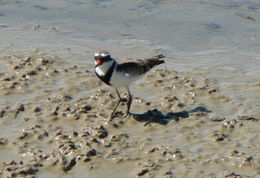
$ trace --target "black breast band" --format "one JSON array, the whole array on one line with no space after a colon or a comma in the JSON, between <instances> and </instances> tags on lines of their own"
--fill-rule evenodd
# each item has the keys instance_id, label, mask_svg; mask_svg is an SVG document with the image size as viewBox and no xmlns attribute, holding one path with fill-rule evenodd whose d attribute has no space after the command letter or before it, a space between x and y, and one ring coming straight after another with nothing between
<instances>
[{"instance_id":1,"label":"black breast band","mask_svg":"<svg viewBox=\"0 0 260 178\"><path fill-rule=\"evenodd\" d=\"M95 71L96 74L98 78L108 85L112 86L111 85L110 82L112 74L113 74L113 72L116 62L114 61L112 65L104 76L99 76L97 72Z\"/></svg>"}]
</instances>

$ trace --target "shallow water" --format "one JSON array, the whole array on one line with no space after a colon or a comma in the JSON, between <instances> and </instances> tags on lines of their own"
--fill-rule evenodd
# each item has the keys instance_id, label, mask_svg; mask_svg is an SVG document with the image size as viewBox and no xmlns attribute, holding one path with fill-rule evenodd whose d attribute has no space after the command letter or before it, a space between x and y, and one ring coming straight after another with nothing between
<instances>
[{"instance_id":1,"label":"shallow water","mask_svg":"<svg viewBox=\"0 0 260 178\"><path fill-rule=\"evenodd\" d=\"M1 49L6 48L10 50L24 49L27 50L31 48L60 53L66 55L65 51L70 54L74 54L85 56L92 56L92 53L98 49L107 49L119 56L124 55L132 57L142 57L156 50L161 50L170 56L191 56L201 54L209 54L218 51L225 51L235 53L246 53L252 56L259 56L259 33L260 29L259 24L259 12L260 4L254 1L220 1L213 3L209 1L199 1L187 2L179 1L175 2L171 1L151 1L143 0L132 2L122 2L118 0L104 1L94 0L86 2L84 1L55 1L55 3L50 1L9 1L5 0L0 2L1 20L1 34L2 38ZM139 45L146 47L140 49ZM136 49L135 53L130 49ZM115 47L121 46L120 50ZM88 62L92 62L90 58Z\"/></svg>"},{"instance_id":2,"label":"shallow water","mask_svg":"<svg viewBox=\"0 0 260 178\"><path fill-rule=\"evenodd\" d=\"M9 60L0 59L0 67L1 79L10 76L17 75L18 80L21 75L32 69L26 67L19 72L14 71L12 62L20 61L27 56L34 56L53 59L55 63L43 72L29 79L28 85L24 83L20 89L10 91L5 89L1 91L0 110L8 111L1 121L0 129L1 137L9 139L16 142L25 129L31 128L38 124L49 131L52 139L60 126L67 135L76 130L80 132L90 125L105 124L110 130L110 135L114 134L127 133L130 138L125 146L125 150L119 146L114 148L120 153L118 157L103 160L103 148L96 147L102 154L87 166L89 173L85 176L100 177L106 175L122 177L125 170L130 173L126 175L133 178L140 167L149 167L152 176L162 176L168 170L172 170L176 176L223 176L228 169L243 175L256 176L259 172L259 151L253 148L259 147L259 122L241 121L236 116L249 116L260 119L260 22L260 3L256 1L194 1L144 0L124 2L117 0L63 1L27 1L1 0L0 5L0 56L11 55ZM101 49L109 50L115 58L123 57L142 58L162 53L166 55L166 64L158 68L166 70L161 79L160 71L153 71L144 78L134 84L131 89L134 95L141 98L134 101L132 110L136 113L142 113L152 109L157 109L164 113L182 111L189 111L199 106L205 107L212 112L203 115L198 113L177 121L172 120L165 126L153 122L144 127L144 123L133 120L128 120L118 129L112 129L105 116L111 109L111 103L102 102L102 99L106 100L108 96L100 93L99 89L109 90L107 86L98 84L93 76L84 72L88 70L92 73L94 52ZM93 113L102 113L98 116L99 122L92 118L86 121L62 120L55 121L51 120L50 114L56 106L55 102L49 105L47 101L48 96L53 100L60 100L67 103L65 93L73 96L72 102L68 102L70 107L78 106L82 99L88 101L86 97L98 94L101 98L95 102ZM19 150L27 141L32 152L39 149L47 153L57 149L57 145L51 143L46 145L47 141L30 138L15 146L15 152L7 152L13 146L10 142L2 151L0 155L1 160L7 162L13 160L29 160L31 156L19 154L28 152ZM67 174L59 170L40 169L39 176L80 176L79 172L85 169L85 165L79 164L76 168ZM161 152L179 148L186 159L178 159L179 153L169 154L162 158ZM21 103L26 105L26 111L18 114L18 118L14 118L15 112ZM209 121L209 117L226 117L224 122L217 123ZM212 141L222 133L229 136L224 138L224 143ZM244 164L244 157L254 156L254 160L250 162L251 166ZM31 113L36 105L44 109L41 114ZM144 166L150 162L164 166L163 168ZM180 101L168 102L167 97L175 95ZM158 151L151 155L147 154L147 150L158 147ZM240 151L235 157L230 156L233 149ZM123 160L121 165L116 162L126 155L127 159ZM208 94L211 89L217 89L216 94ZM2 82L1 85L8 88L9 82ZM178 102L185 103L184 107L177 107ZM234 119L238 120L238 123L225 123ZM60 75L52 74L54 69L59 71ZM163 80L162 84L154 85L159 79ZM203 172L204 166L208 168L209 172ZM102 169L107 169L107 174L102 173ZM167 163L173 156L175 161ZM232 124L236 129L229 128ZM74 64L79 67L73 69ZM148 101L151 105L144 105ZM175 80L176 75L181 77ZM120 120L115 122L120 125ZM227 165L221 166L226 161ZM121 106L122 112L125 106ZM69 73L64 72L67 68ZM68 114L68 118L73 116ZM29 121L24 120L29 117ZM194 164L189 162L198 162Z\"/></svg>"}]
</instances>

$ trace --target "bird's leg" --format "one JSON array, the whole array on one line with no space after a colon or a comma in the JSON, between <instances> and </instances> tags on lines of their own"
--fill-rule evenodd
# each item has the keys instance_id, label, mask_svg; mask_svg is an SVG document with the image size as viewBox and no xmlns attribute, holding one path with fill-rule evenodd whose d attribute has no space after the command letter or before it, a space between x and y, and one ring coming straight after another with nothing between
<instances>
[{"instance_id":1,"label":"bird's leg","mask_svg":"<svg viewBox=\"0 0 260 178\"><path fill-rule=\"evenodd\" d=\"M127 106L127 110L125 116L125 117L129 115L130 113L130 109L132 102L132 96L130 92L129 88L127 88L128 94L128 99Z\"/></svg>"},{"instance_id":2,"label":"bird's leg","mask_svg":"<svg viewBox=\"0 0 260 178\"><path fill-rule=\"evenodd\" d=\"M117 108L122 101L122 99L120 95L120 94L117 89L115 89L119 99L114 109L113 110L113 111L110 116L110 118L113 118L113 116Z\"/></svg>"}]
</instances>

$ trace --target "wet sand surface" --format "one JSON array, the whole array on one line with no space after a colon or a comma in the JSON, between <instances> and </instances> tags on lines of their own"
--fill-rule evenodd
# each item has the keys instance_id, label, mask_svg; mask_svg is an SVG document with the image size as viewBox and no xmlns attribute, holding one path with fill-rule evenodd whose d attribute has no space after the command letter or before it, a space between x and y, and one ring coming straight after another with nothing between
<instances>
[{"instance_id":1,"label":"wet sand surface","mask_svg":"<svg viewBox=\"0 0 260 178\"><path fill-rule=\"evenodd\" d=\"M92 69L66 62L61 58L39 54L32 54L28 56L7 56L2 58L2 62L7 66L7 72L1 74L1 126L0 155L2 176L68 177L72 176L107 177L132 177L146 175L150 177L197 176L206 176L228 177L243 176L256 177L259 173L259 164L260 158L259 149L259 103L245 104L236 101L221 91L216 82L206 78L204 73L178 72L164 68L154 69L142 79L134 84L132 90L137 95L134 99L132 111L134 115L127 118L122 117L126 109L126 104L121 105L114 120L109 119L109 115L116 102L116 93L103 85L95 76ZM259 91L259 83L253 83L246 86L233 86L233 89L244 88L252 94Z\"/></svg>"},{"instance_id":2,"label":"wet sand surface","mask_svg":"<svg viewBox=\"0 0 260 178\"><path fill-rule=\"evenodd\" d=\"M260 177L260 171L260 120L260 45L259 4L255 1L191 1L193 2L159 0L152 1L144 0L132 2L94 0L86 2L81 0L69 1L19 1L1 0L0 5L0 126L0 177L153 177ZM108 117L117 101L116 94L113 89L101 83L94 74L93 56L94 52L101 49L109 50L114 57L144 58L164 53L166 63L152 70L142 79L134 83L130 88L134 96L131 110L133 115L126 118L122 117L126 109L126 103L121 104L113 120ZM127 92L122 89L122 93L127 97Z\"/></svg>"}]
</instances>

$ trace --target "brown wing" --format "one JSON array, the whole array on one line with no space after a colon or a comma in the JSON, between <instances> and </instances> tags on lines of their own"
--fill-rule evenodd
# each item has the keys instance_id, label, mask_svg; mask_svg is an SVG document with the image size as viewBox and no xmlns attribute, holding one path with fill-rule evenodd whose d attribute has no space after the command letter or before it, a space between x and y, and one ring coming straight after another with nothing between
<instances>
[{"instance_id":1,"label":"brown wing","mask_svg":"<svg viewBox=\"0 0 260 178\"><path fill-rule=\"evenodd\" d=\"M164 60L160 60L158 59L166 57L163 55L158 55L153 57L152 57L144 59L145 60L137 59L122 59L118 61L119 63L116 68L116 70L120 72L127 73L134 75L136 74L140 75L145 73L154 67L155 66L164 63Z\"/></svg>"},{"instance_id":2,"label":"brown wing","mask_svg":"<svg viewBox=\"0 0 260 178\"><path fill-rule=\"evenodd\" d=\"M139 63L140 62L147 61L155 59L165 58L166 57L162 54L159 55L143 59L139 59L129 58L123 58L117 59L117 61L119 64L131 62L135 62Z\"/></svg>"}]
</instances>

